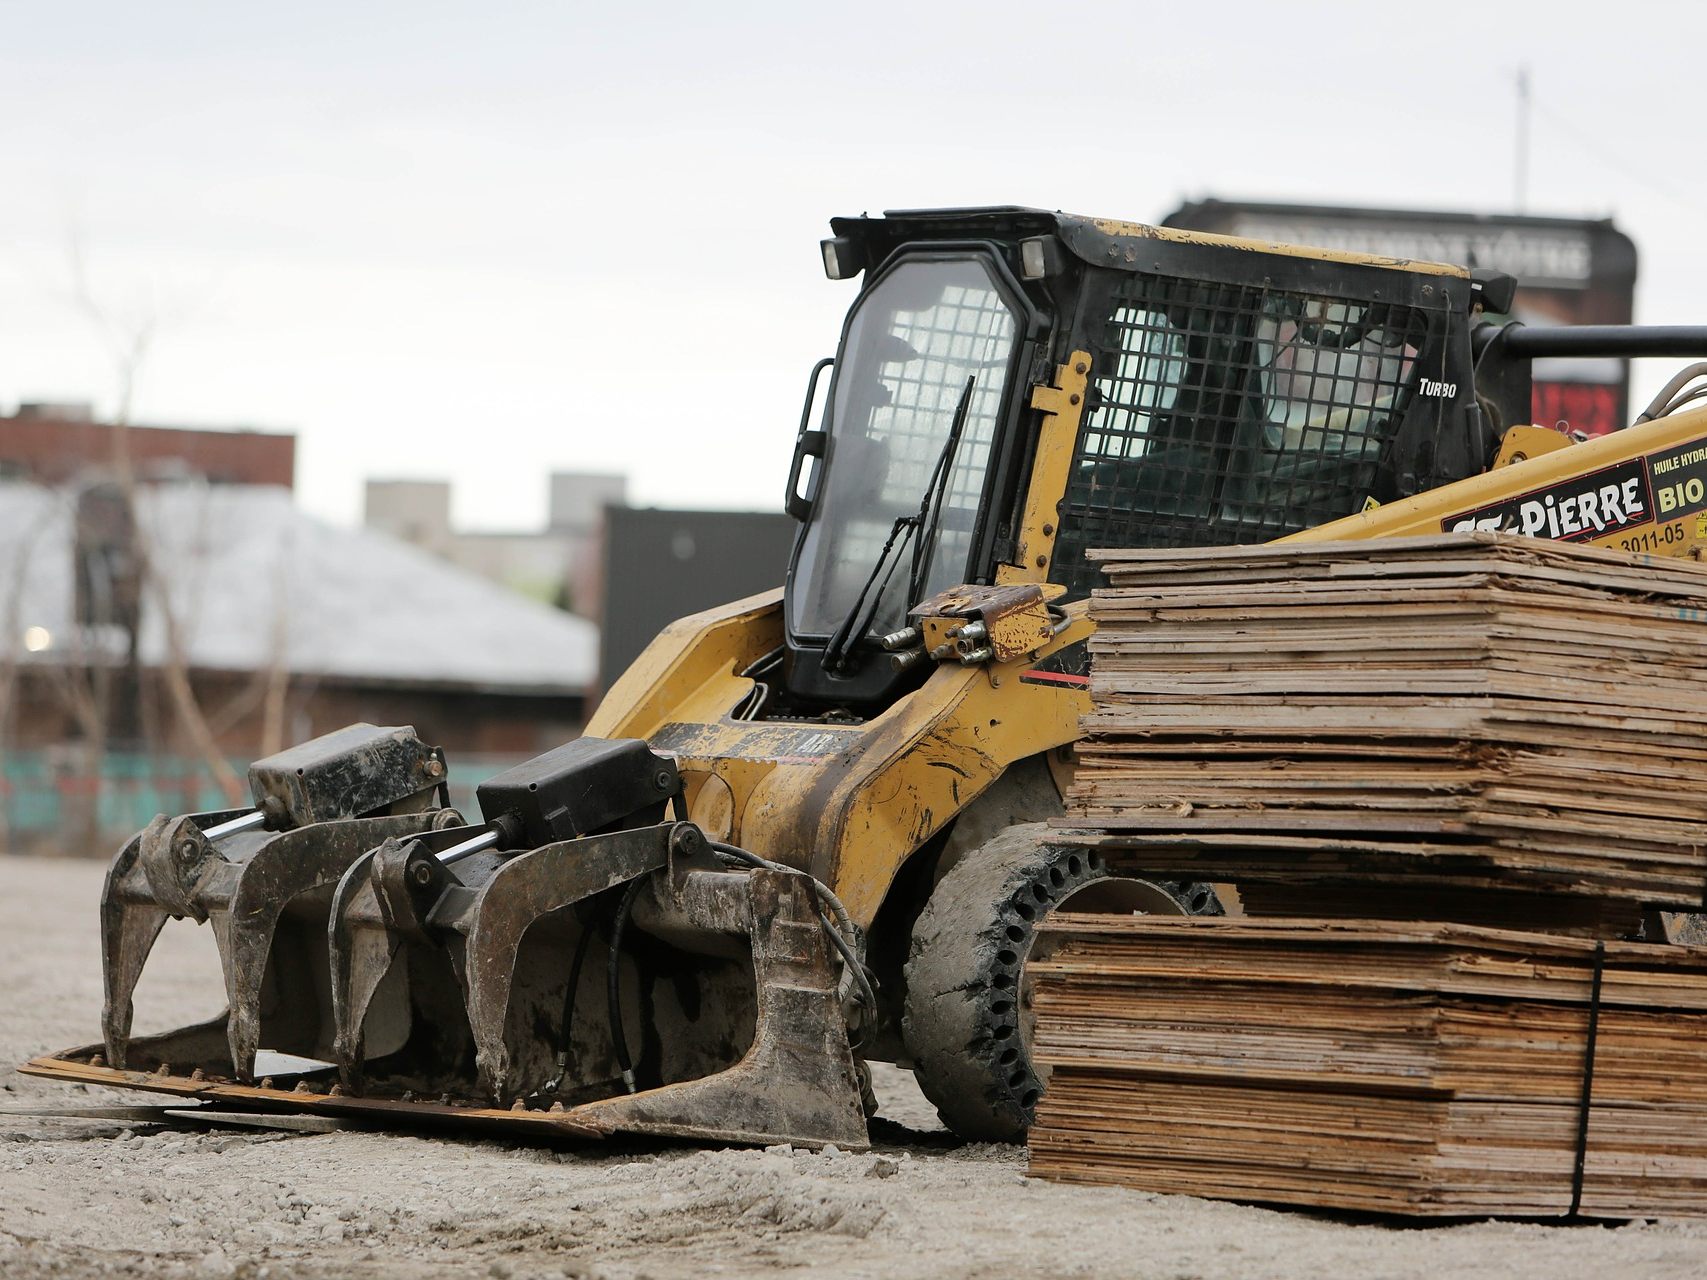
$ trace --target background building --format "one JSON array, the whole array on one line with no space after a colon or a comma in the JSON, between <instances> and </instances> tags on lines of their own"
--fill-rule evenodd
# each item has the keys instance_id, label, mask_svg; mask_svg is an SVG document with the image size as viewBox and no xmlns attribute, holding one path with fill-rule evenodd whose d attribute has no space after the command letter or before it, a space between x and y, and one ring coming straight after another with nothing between
<instances>
[{"instance_id":1,"label":"background building","mask_svg":"<svg viewBox=\"0 0 1707 1280\"><path fill-rule=\"evenodd\" d=\"M288 490L294 487L296 439L292 433L245 430L217 430L146 426L119 426L94 421L88 404L26 402L11 416L0 416L0 480L24 480L51 486L71 483L94 472L113 471L122 453L127 453L135 478L146 481L197 478L216 484L272 485Z\"/></svg>"},{"instance_id":2,"label":"background building","mask_svg":"<svg viewBox=\"0 0 1707 1280\"><path fill-rule=\"evenodd\" d=\"M464 805L472 785L499 768L578 735L596 670L597 632L591 623L525 598L385 535L333 527L301 513L283 488L192 483L139 486L130 497L110 486L74 491L0 482L0 848L113 842L159 813L226 806L250 759L352 722L414 725L428 741L445 746Z\"/></svg>"},{"instance_id":3,"label":"background building","mask_svg":"<svg viewBox=\"0 0 1707 1280\"><path fill-rule=\"evenodd\" d=\"M547 526L539 531L462 531L452 525L452 483L443 480L371 479L365 485L364 524L410 543L506 587L592 619L598 616L603 509L626 501L627 477L615 474L559 472L550 474Z\"/></svg>"},{"instance_id":4,"label":"background building","mask_svg":"<svg viewBox=\"0 0 1707 1280\"><path fill-rule=\"evenodd\" d=\"M635 508L626 505L626 478L622 475L560 472L549 475L548 525L538 532L483 532L458 530L452 525L452 483L441 480L369 480L365 487L364 524L503 586L563 607L599 626L596 691L604 691L669 621L703 609L782 585L797 524L783 513Z\"/></svg>"},{"instance_id":5,"label":"background building","mask_svg":"<svg viewBox=\"0 0 1707 1280\"><path fill-rule=\"evenodd\" d=\"M782 586L797 524L783 513L670 510L611 507L606 509L603 623L600 632L599 687L606 690L667 623L694 612Z\"/></svg>"}]
</instances>

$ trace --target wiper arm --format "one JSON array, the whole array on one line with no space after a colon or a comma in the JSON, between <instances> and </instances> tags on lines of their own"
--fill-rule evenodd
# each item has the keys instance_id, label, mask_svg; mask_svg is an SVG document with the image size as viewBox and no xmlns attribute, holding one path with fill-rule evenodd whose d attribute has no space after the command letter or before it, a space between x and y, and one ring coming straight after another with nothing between
<instances>
[{"instance_id":1,"label":"wiper arm","mask_svg":"<svg viewBox=\"0 0 1707 1280\"><path fill-rule=\"evenodd\" d=\"M912 568L909 580L908 603L917 604L935 550L954 457L968 416L976 381L974 374L968 377L966 385L957 403L947 439L941 452L918 514L919 537L915 543Z\"/></svg>"},{"instance_id":2,"label":"wiper arm","mask_svg":"<svg viewBox=\"0 0 1707 1280\"><path fill-rule=\"evenodd\" d=\"M918 523L918 515L904 515L896 518L878 557L853 604L826 646L823 666L830 670L841 670L845 665L846 653L856 635L861 634L869 624L868 619L875 611L899 562L899 555L890 563L891 552L906 540ZM878 584L869 609L865 609L865 602L874 585ZM883 572L887 562L889 571Z\"/></svg>"},{"instance_id":3,"label":"wiper arm","mask_svg":"<svg viewBox=\"0 0 1707 1280\"><path fill-rule=\"evenodd\" d=\"M899 551L909 537L922 529L922 535L916 543L908 583L908 604L916 603L934 547L953 457L965 425L976 380L970 375L952 417L948 436L934 466L916 513L897 517L875 563L849 611L827 643L823 664L828 670L842 670L853 641L867 630L900 560Z\"/></svg>"}]
</instances>

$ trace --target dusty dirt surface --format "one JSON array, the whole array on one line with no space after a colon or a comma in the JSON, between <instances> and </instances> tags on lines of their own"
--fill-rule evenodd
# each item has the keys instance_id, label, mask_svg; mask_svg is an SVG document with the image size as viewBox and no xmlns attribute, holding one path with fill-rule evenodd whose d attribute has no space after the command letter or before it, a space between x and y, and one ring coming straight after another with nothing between
<instances>
[{"instance_id":1,"label":"dusty dirt surface","mask_svg":"<svg viewBox=\"0 0 1707 1280\"><path fill-rule=\"evenodd\" d=\"M630 1277L771 1276L818 1270L846 1277L928 1276L1345 1277L1698 1277L1707 1273L1707 1223L1652 1222L1611 1227L1482 1222L1425 1229L1110 1189L1064 1187L1025 1178L1022 1148L951 1145L905 1073L888 1069L877 1080L886 1115L915 1131L862 1154L624 1146L574 1149L351 1131L305 1136L0 1116L0 1275L9 1280L89 1276L276 1277ZM0 857L0 1064L96 1039L100 1005L96 911L102 868L92 863ZM138 995L138 1031L161 1029L215 1012L221 1003L211 938L184 924L168 928ZM22 1077L0 1065L0 1107L159 1101L140 1094L108 1094Z\"/></svg>"}]
</instances>

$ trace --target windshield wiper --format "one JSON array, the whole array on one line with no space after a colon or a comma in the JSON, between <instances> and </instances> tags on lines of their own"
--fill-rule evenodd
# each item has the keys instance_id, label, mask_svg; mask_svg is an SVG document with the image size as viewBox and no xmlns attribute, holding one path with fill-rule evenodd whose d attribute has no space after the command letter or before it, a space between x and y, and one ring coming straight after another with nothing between
<instances>
[{"instance_id":1,"label":"windshield wiper","mask_svg":"<svg viewBox=\"0 0 1707 1280\"><path fill-rule=\"evenodd\" d=\"M926 486L917 512L897 517L874 564L849 611L827 643L823 663L826 670L844 670L848 651L856 637L865 634L900 561L899 551L913 534L923 532L915 548L908 584L908 604L916 603L940 524L942 503L951 471L951 463L968 416L976 378L970 375L955 409L949 432Z\"/></svg>"},{"instance_id":2,"label":"windshield wiper","mask_svg":"<svg viewBox=\"0 0 1707 1280\"><path fill-rule=\"evenodd\" d=\"M826 669L836 671L845 668L846 652L855 634L862 633L869 622L861 623L862 612L868 618L876 610L900 557L889 563L891 552L899 543L903 544L916 526L918 519L917 515L904 515L896 518L879 555L852 606L826 645L824 664ZM882 579L869 610L864 608L866 599L881 572ZM887 572L883 572L886 562L890 565Z\"/></svg>"},{"instance_id":3,"label":"windshield wiper","mask_svg":"<svg viewBox=\"0 0 1707 1280\"><path fill-rule=\"evenodd\" d=\"M919 513L919 537L915 543L912 569L909 578L908 605L917 603L935 551L954 458L963 432L976 382L975 376L969 376L955 410L947 440L939 457Z\"/></svg>"}]
</instances>

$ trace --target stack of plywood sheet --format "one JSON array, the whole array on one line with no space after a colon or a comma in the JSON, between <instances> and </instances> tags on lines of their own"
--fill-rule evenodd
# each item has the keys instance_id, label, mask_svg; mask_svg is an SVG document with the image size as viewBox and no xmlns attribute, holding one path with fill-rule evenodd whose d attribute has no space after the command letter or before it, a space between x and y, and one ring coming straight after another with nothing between
<instances>
[{"instance_id":1,"label":"stack of plywood sheet","mask_svg":"<svg viewBox=\"0 0 1707 1280\"><path fill-rule=\"evenodd\" d=\"M1160 1192L1408 1214L1624 1217L1707 1214L1707 953L1692 949L1527 934L1457 925L1108 917L1061 914L1046 926L1029 967L1036 1018L1034 1057L1050 1078L1030 1138L1031 1172L1060 1180L1121 1183Z\"/></svg>"},{"instance_id":2,"label":"stack of plywood sheet","mask_svg":"<svg viewBox=\"0 0 1707 1280\"><path fill-rule=\"evenodd\" d=\"M1392 903L1395 884L1438 895L1437 912L1492 891L1525 903L1559 893L1602 904L1701 907L1707 873L1707 566L1498 535L1482 534L1380 541L1099 553L1113 586L1093 597L1092 698L1066 822L1120 865L1157 874L1237 883L1338 884L1346 912L1362 900Z\"/></svg>"}]
</instances>

